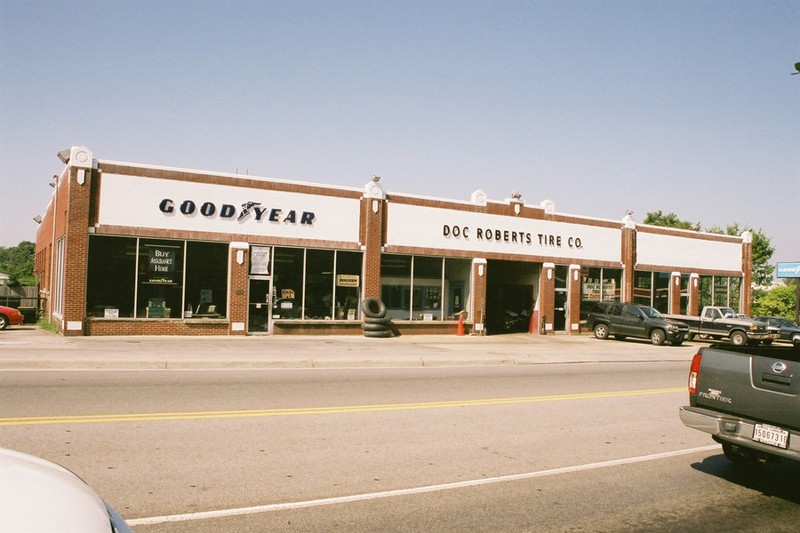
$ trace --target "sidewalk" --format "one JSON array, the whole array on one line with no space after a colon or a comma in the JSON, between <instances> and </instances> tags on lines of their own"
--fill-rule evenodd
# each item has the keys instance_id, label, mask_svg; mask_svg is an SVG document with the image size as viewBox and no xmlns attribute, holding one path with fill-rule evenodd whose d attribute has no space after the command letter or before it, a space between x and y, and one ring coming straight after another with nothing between
<instances>
[{"instance_id":1,"label":"sidewalk","mask_svg":"<svg viewBox=\"0 0 800 533\"><path fill-rule=\"evenodd\" d=\"M491 365L514 365L568 363L680 361L688 364L699 346L695 342L679 346L653 346L645 341L601 341L589 336L513 334L492 336L418 335L381 339L358 336L214 336L210 337L152 336L64 337L41 330L34 326L19 326L0 331L0 370L75 369L205 369L400 367Z\"/></svg>"}]
</instances>

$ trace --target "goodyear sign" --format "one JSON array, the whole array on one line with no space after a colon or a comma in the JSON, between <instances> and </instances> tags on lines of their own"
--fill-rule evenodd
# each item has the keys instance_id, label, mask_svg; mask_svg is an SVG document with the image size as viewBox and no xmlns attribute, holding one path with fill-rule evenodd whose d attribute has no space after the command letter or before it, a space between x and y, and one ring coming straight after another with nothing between
<instances>
[{"instance_id":1,"label":"goodyear sign","mask_svg":"<svg viewBox=\"0 0 800 533\"><path fill-rule=\"evenodd\" d=\"M777 263L776 274L778 278L800 278L800 262L788 262L784 263Z\"/></svg>"}]
</instances>

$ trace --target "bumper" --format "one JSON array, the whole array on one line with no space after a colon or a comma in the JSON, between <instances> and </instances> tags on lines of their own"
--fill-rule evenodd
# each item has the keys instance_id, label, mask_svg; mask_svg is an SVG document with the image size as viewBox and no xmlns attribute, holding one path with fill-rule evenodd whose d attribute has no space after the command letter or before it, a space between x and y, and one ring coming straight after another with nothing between
<instances>
[{"instance_id":1,"label":"bumper","mask_svg":"<svg viewBox=\"0 0 800 533\"><path fill-rule=\"evenodd\" d=\"M730 415L726 415L698 407L682 406L679 411L681 421L686 426L709 434L720 440L765 453L790 459L800 461L800 433L789 429L788 449L782 449L754 441L753 438L756 422Z\"/></svg>"}]
</instances>

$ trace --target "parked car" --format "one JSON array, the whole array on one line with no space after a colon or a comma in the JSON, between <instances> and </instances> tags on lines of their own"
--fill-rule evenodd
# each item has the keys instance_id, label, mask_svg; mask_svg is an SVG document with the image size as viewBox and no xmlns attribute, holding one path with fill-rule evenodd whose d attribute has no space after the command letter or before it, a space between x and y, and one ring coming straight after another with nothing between
<instances>
[{"instance_id":1,"label":"parked car","mask_svg":"<svg viewBox=\"0 0 800 533\"><path fill-rule=\"evenodd\" d=\"M777 332L778 336L777 340L791 343L796 347L800 348L800 326L783 317L778 317L760 316L754 318L756 320L767 323L767 327L771 331Z\"/></svg>"},{"instance_id":2,"label":"parked car","mask_svg":"<svg viewBox=\"0 0 800 533\"><path fill-rule=\"evenodd\" d=\"M610 334L620 341L630 337L650 339L654 345L662 345L667 340L673 345L678 346L688 337L689 329L687 324L663 317L660 312L651 307L642 305L617 302L598 302L589 313L587 319L587 325L594 333L596 338L605 340Z\"/></svg>"},{"instance_id":3,"label":"parked car","mask_svg":"<svg viewBox=\"0 0 800 533\"><path fill-rule=\"evenodd\" d=\"M4 329L10 325L21 325L24 321L24 317L20 311L12 307L0 306L0 330Z\"/></svg>"},{"instance_id":4,"label":"parked car","mask_svg":"<svg viewBox=\"0 0 800 533\"><path fill-rule=\"evenodd\" d=\"M132 533L125 521L85 483L77 476L62 466L41 458L0 447L0 517L0 531L7 532L38 531L51 531L85 533L103 532L108 533Z\"/></svg>"}]
</instances>

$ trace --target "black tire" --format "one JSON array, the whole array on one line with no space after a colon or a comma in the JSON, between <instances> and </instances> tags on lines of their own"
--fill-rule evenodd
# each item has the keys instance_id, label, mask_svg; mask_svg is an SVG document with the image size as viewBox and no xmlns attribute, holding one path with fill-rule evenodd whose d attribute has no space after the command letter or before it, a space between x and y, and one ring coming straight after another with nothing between
<instances>
[{"instance_id":1,"label":"black tire","mask_svg":"<svg viewBox=\"0 0 800 533\"><path fill-rule=\"evenodd\" d=\"M390 331L389 325L380 324L376 324L364 323L362 326L363 331L377 332L378 331Z\"/></svg>"},{"instance_id":2,"label":"black tire","mask_svg":"<svg viewBox=\"0 0 800 533\"><path fill-rule=\"evenodd\" d=\"M738 346L743 346L747 344L748 340L747 336L744 332L740 331L735 331L730 334L730 340L733 345Z\"/></svg>"},{"instance_id":3,"label":"black tire","mask_svg":"<svg viewBox=\"0 0 800 533\"><path fill-rule=\"evenodd\" d=\"M765 345L771 345L773 342L773 340L769 339L770 340L766 340L760 341Z\"/></svg>"},{"instance_id":4,"label":"black tire","mask_svg":"<svg viewBox=\"0 0 800 533\"><path fill-rule=\"evenodd\" d=\"M385 327L389 327L391 320L390 318L386 317L381 318L365 317L363 322L366 324L381 325Z\"/></svg>"},{"instance_id":5,"label":"black tire","mask_svg":"<svg viewBox=\"0 0 800 533\"><path fill-rule=\"evenodd\" d=\"M386 329L382 331L364 331L363 333L364 337L375 338L391 338L392 334L391 330Z\"/></svg>"},{"instance_id":6,"label":"black tire","mask_svg":"<svg viewBox=\"0 0 800 533\"><path fill-rule=\"evenodd\" d=\"M0 330L3 330L7 328L8 324L8 320L6 316L4 315L0 315Z\"/></svg>"},{"instance_id":7,"label":"black tire","mask_svg":"<svg viewBox=\"0 0 800 533\"><path fill-rule=\"evenodd\" d=\"M650 339L653 345L657 345L658 346L663 345L666 339L666 336L664 331L660 329L653 329L650 334Z\"/></svg>"},{"instance_id":8,"label":"black tire","mask_svg":"<svg viewBox=\"0 0 800 533\"><path fill-rule=\"evenodd\" d=\"M386 306L380 299L374 298L367 298L362 301L361 306L363 312L366 317L373 318L381 318L385 317L386 311Z\"/></svg>"},{"instance_id":9,"label":"black tire","mask_svg":"<svg viewBox=\"0 0 800 533\"><path fill-rule=\"evenodd\" d=\"M593 330L596 338L602 340L606 340L609 336L609 329L607 324L600 323L595 325Z\"/></svg>"},{"instance_id":10,"label":"black tire","mask_svg":"<svg viewBox=\"0 0 800 533\"><path fill-rule=\"evenodd\" d=\"M683 340L682 339L680 340L676 340L672 341L672 345L675 346L680 346L683 344Z\"/></svg>"},{"instance_id":11,"label":"black tire","mask_svg":"<svg viewBox=\"0 0 800 533\"><path fill-rule=\"evenodd\" d=\"M614 335L614 338L619 341L624 341L627 337L623 335Z\"/></svg>"}]
</instances>

